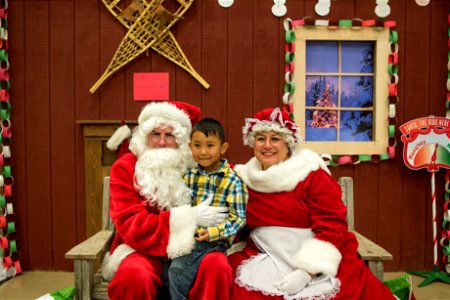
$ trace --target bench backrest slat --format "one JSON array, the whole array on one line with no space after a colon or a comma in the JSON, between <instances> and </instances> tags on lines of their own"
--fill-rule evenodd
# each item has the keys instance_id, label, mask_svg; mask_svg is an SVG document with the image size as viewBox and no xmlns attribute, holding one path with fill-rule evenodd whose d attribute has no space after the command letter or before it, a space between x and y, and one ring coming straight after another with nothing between
<instances>
[{"instance_id":1,"label":"bench backrest slat","mask_svg":"<svg viewBox=\"0 0 450 300\"><path fill-rule=\"evenodd\" d=\"M342 190L342 200L344 204L347 208L347 219L348 227L349 231L354 231L354 208L353 187L353 181L352 177L341 177L337 180L340 185Z\"/></svg>"},{"instance_id":2,"label":"bench backrest slat","mask_svg":"<svg viewBox=\"0 0 450 300\"><path fill-rule=\"evenodd\" d=\"M103 180L103 192L102 219L102 229L108 229L112 230L114 229L114 225L110 217L109 209L110 205L110 189L109 191L110 183L110 178L109 176L105 176Z\"/></svg>"}]
</instances>

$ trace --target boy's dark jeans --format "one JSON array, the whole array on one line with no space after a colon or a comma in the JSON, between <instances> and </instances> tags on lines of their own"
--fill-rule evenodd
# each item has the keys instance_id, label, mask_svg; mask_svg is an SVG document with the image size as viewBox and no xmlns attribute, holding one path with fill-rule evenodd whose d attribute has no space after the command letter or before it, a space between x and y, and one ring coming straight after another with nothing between
<instances>
[{"instance_id":1,"label":"boy's dark jeans","mask_svg":"<svg viewBox=\"0 0 450 300\"><path fill-rule=\"evenodd\" d=\"M198 272L198 268L203 258L207 253L217 251L222 252L226 252L226 242L222 241L216 241L214 242L196 242L195 246L190 254L173 259L170 264L168 272L169 285L170 295L172 300L186 300L190 289Z\"/></svg>"}]
</instances>

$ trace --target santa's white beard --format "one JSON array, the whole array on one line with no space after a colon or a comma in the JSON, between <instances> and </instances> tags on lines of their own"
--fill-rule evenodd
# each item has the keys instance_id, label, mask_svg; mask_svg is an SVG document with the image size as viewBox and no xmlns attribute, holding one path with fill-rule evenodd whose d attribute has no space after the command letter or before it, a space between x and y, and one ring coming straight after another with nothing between
<instances>
[{"instance_id":1,"label":"santa's white beard","mask_svg":"<svg viewBox=\"0 0 450 300\"><path fill-rule=\"evenodd\" d=\"M157 205L159 209L166 210L185 204L191 204L191 192L184 183L183 176L193 158L190 153L179 148L175 149L169 148L162 148L160 149L147 149L138 159L135 168L135 187L139 190L141 195L145 197L151 206Z\"/></svg>"}]
</instances>

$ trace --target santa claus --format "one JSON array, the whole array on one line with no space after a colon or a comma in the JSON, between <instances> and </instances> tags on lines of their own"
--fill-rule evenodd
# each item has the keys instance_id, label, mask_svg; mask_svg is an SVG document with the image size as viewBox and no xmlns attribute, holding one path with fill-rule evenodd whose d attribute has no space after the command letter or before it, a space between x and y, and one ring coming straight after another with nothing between
<instances>
[{"instance_id":1,"label":"santa claus","mask_svg":"<svg viewBox=\"0 0 450 300\"><path fill-rule=\"evenodd\" d=\"M108 289L109 299L155 299L163 286L163 274L164 266L169 259L190 253L195 243L194 236L198 226L212 226L224 221L227 217L226 208L220 207L210 207L207 202L192 208L190 191L185 185L182 177L188 168L195 165L188 145L192 124L200 119L200 110L195 106L179 102L153 102L143 108L131 138L129 148L132 152L123 155L112 165L110 176L110 215L116 227L116 234L111 247L111 253L105 257L102 268L105 278L111 280ZM228 299L229 288L231 284L231 271L224 253L213 252L207 255L201 263L196 280L189 294L189 299Z\"/></svg>"}]
</instances>

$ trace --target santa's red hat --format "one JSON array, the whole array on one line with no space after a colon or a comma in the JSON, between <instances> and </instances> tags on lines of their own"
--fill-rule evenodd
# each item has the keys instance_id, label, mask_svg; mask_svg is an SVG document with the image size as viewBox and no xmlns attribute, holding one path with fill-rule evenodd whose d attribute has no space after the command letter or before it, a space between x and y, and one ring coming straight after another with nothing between
<instances>
[{"instance_id":1,"label":"santa's red hat","mask_svg":"<svg viewBox=\"0 0 450 300\"><path fill-rule=\"evenodd\" d=\"M131 130L127 125L123 125L118 128L108 140L106 144L106 146L109 150L118 152L118 157L119 157L128 152L128 147L129 143L128 140L131 136Z\"/></svg>"},{"instance_id":2,"label":"santa's red hat","mask_svg":"<svg viewBox=\"0 0 450 300\"><path fill-rule=\"evenodd\" d=\"M175 137L178 145L184 144L188 144L192 126L198 122L201 118L201 110L194 105L178 101L172 101L168 102L153 102L144 106L138 118L138 126L136 126L129 147L134 154L139 156L147 148L147 135L157 127L168 126L173 128L173 134Z\"/></svg>"},{"instance_id":3,"label":"santa's red hat","mask_svg":"<svg viewBox=\"0 0 450 300\"><path fill-rule=\"evenodd\" d=\"M251 118L246 118L244 127L243 128L243 135L244 145L254 146L254 138L257 132L267 132L272 131L281 133L285 135L285 140L292 152L300 141L301 141L300 130L297 125L287 112L279 110L281 109L277 107L275 108L268 108L258 112Z\"/></svg>"},{"instance_id":4,"label":"santa's red hat","mask_svg":"<svg viewBox=\"0 0 450 300\"><path fill-rule=\"evenodd\" d=\"M164 123L164 121L172 122L176 122L189 130L201 119L201 112L199 108L193 105L187 103L176 101L172 101L168 102L154 102L150 103L143 107L138 119L138 125L143 125L151 119L156 118L160 119L160 123Z\"/></svg>"}]
</instances>

